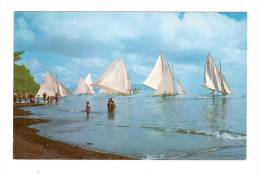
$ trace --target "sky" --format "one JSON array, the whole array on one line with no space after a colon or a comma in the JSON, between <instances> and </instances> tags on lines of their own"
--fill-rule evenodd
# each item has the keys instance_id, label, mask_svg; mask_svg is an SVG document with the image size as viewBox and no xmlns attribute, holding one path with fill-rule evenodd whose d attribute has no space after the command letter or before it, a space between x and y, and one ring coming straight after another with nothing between
<instances>
[{"instance_id":1,"label":"sky","mask_svg":"<svg viewBox=\"0 0 260 176\"><path fill-rule=\"evenodd\" d=\"M85 78L90 71L94 81L99 77L112 62L116 58L123 58L128 70L133 83L142 83L150 73L161 51L166 61L173 66L175 78L179 79L187 90L199 87L203 84L203 80L204 66L207 54L210 53L217 64L221 61L224 75L232 89L241 88L246 88L247 48L247 14L243 12L201 13L150 12L15 12L14 17L14 51L24 50L23 59L17 63L24 65L29 68L36 81L41 85L44 73L47 69L66 86L73 91L79 80L80 76Z\"/></svg>"}]
</instances>

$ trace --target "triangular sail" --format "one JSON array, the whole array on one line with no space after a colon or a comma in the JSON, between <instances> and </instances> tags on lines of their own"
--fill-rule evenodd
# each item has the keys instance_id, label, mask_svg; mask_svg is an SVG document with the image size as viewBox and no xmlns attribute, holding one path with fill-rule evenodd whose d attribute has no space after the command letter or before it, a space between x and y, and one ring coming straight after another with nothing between
<instances>
[{"instance_id":1,"label":"triangular sail","mask_svg":"<svg viewBox=\"0 0 260 176\"><path fill-rule=\"evenodd\" d=\"M58 83L58 90L59 90L58 94L63 97L63 96L67 96L71 94L70 93L69 91L61 82L57 81Z\"/></svg>"},{"instance_id":2,"label":"triangular sail","mask_svg":"<svg viewBox=\"0 0 260 176\"><path fill-rule=\"evenodd\" d=\"M172 71L169 65L165 65L167 66L164 66L163 73L162 77L158 86L155 92L155 95L172 95L174 94L174 90L173 75Z\"/></svg>"},{"instance_id":3,"label":"triangular sail","mask_svg":"<svg viewBox=\"0 0 260 176\"><path fill-rule=\"evenodd\" d=\"M224 95L232 94L231 93L231 92L230 88L225 79L223 75L222 76L222 91Z\"/></svg>"},{"instance_id":4,"label":"triangular sail","mask_svg":"<svg viewBox=\"0 0 260 176\"><path fill-rule=\"evenodd\" d=\"M204 74L204 85L205 87L210 89L216 91L220 92L224 94L230 94L231 92L231 91L225 79L223 74L219 71L210 55L208 55L205 67Z\"/></svg>"},{"instance_id":5,"label":"triangular sail","mask_svg":"<svg viewBox=\"0 0 260 176\"><path fill-rule=\"evenodd\" d=\"M50 72L46 71L45 76L44 74L44 79L43 84L41 84L40 88L36 95L37 98L38 94L41 98L42 97L44 92L48 95L51 96L55 96L56 93L60 94L60 96L65 96L69 95L69 91L59 82L52 76Z\"/></svg>"},{"instance_id":6,"label":"triangular sail","mask_svg":"<svg viewBox=\"0 0 260 176\"><path fill-rule=\"evenodd\" d=\"M75 95L86 94L91 94L91 90L90 89L83 79L81 77L80 80L76 89L74 93Z\"/></svg>"},{"instance_id":7,"label":"triangular sail","mask_svg":"<svg viewBox=\"0 0 260 176\"><path fill-rule=\"evenodd\" d=\"M94 85L101 88L107 90L105 91L121 94L126 95L130 95L130 89L131 87L127 70L123 60L119 59L116 59L108 68L104 73L96 82Z\"/></svg>"},{"instance_id":8,"label":"triangular sail","mask_svg":"<svg viewBox=\"0 0 260 176\"><path fill-rule=\"evenodd\" d=\"M91 75L89 72L86 78L85 77L85 82L90 90L91 94L92 94L96 93L94 92L92 84L94 84L92 82Z\"/></svg>"},{"instance_id":9,"label":"triangular sail","mask_svg":"<svg viewBox=\"0 0 260 176\"><path fill-rule=\"evenodd\" d=\"M182 83L178 80L176 80L175 84L176 82L175 86L176 90L176 94L180 95L184 95L185 93Z\"/></svg>"},{"instance_id":10,"label":"triangular sail","mask_svg":"<svg viewBox=\"0 0 260 176\"><path fill-rule=\"evenodd\" d=\"M160 81L163 75L163 70L164 64L162 55L160 54L153 69L150 74L147 78L143 83L145 85L154 89L157 89L160 83Z\"/></svg>"}]
</instances>

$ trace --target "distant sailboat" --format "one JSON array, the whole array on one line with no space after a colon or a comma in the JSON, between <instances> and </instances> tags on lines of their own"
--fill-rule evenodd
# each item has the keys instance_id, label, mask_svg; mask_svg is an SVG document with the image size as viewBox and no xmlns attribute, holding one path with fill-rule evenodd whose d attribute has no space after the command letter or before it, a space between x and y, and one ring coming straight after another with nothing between
<instances>
[{"instance_id":1,"label":"distant sailboat","mask_svg":"<svg viewBox=\"0 0 260 176\"><path fill-rule=\"evenodd\" d=\"M58 83L58 95L64 97L62 96L66 96L70 95L70 92L69 91L61 82L57 81Z\"/></svg>"},{"instance_id":2,"label":"distant sailboat","mask_svg":"<svg viewBox=\"0 0 260 176\"><path fill-rule=\"evenodd\" d=\"M207 59L205 66L204 75L204 84L203 86L213 91L213 95L215 91L222 93L222 95L227 95L231 94L231 90L221 71L221 63L220 65L220 69L219 71L215 64L210 54L208 54Z\"/></svg>"},{"instance_id":3,"label":"distant sailboat","mask_svg":"<svg viewBox=\"0 0 260 176\"><path fill-rule=\"evenodd\" d=\"M173 69L171 69L170 65L165 62L161 53L160 54L153 69L150 74L147 78L143 83L145 85L155 90L155 95L171 95L169 96L176 95L182 95L184 94L184 90L179 81L175 88L178 88L176 93L175 95L174 80Z\"/></svg>"},{"instance_id":4,"label":"distant sailboat","mask_svg":"<svg viewBox=\"0 0 260 176\"><path fill-rule=\"evenodd\" d=\"M94 90L93 89L93 85L91 77L91 75L89 72L86 78L85 77L85 82L89 88L91 93L91 94L95 94Z\"/></svg>"},{"instance_id":5,"label":"distant sailboat","mask_svg":"<svg viewBox=\"0 0 260 176\"><path fill-rule=\"evenodd\" d=\"M131 85L126 67L122 59L115 59L113 62L107 69L94 84L96 86L102 89L106 92L115 94L120 95L130 95L131 93Z\"/></svg>"},{"instance_id":6,"label":"distant sailboat","mask_svg":"<svg viewBox=\"0 0 260 176\"><path fill-rule=\"evenodd\" d=\"M87 84L86 83L84 79L80 77L80 80L76 89L74 93L75 95L88 94L92 94L91 90Z\"/></svg>"},{"instance_id":7,"label":"distant sailboat","mask_svg":"<svg viewBox=\"0 0 260 176\"><path fill-rule=\"evenodd\" d=\"M163 66L163 72L161 80L155 92L155 95L166 95L170 96L174 95L174 86L173 73L169 65L170 64Z\"/></svg>"},{"instance_id":8,"label":"distant sailboat","mask_svg":"<svg viewBox=\"0 0 260 176\"><path fill-rule=\"evenodd\" d=\"M69 92L62 83L56 80L49 71L46 71L45 76L44 74L44 79L43 84L41 84L40 88L37 94L36 93L36 98L39 94L40 97L42 97L44 92L48 94L47 95L51 96L55 96L55 95L57 92L59 96L68 96L70 94Z\"/></svg>"},{"instance_id":9,"label":"distant sailboat","mask_svg":"<svg viewBox=\"0 0 260 176\"><path fill-rule=\"evenodd\" d=\"M176 80L175 89L176 87L176 95L185 95L186 94L183 87L182 83L178 80Z\"/></svg>"},{"instance_id":10,"label":"distant sailboat","mask_svg":"<svg viewBox=\"0 0 260 176\"><path fill-rule=\"evenodd\" d=\"M112 93L113 92L109 92L108 90L100 88L99 93L104 95L108 95Z\"/></svg>"}]
</instances>

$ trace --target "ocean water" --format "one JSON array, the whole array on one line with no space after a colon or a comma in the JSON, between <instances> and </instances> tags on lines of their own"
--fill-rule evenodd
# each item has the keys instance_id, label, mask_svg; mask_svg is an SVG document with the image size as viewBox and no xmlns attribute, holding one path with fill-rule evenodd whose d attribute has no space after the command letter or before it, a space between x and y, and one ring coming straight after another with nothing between
<instances>
[{"instance_id":1,"label":"ocean water","mask_svg":"<svg viewBox=\"0 0 260 176\"><path fill-rule=\"evenodd\" d=\"M48 105L40 107L25 108L34 113L30 118L39 118L51 120L47 123L34 125L32 127L39 130L38 134L53 139L61 141L84 148L100 151L130 156L140 159L222 159L246 159L246 95L240 94L237 96L224 97L220 96L213 97L208 95L207 91L200 93L195 93L181 97L165 97L153 96L153 91L147 88L142 87L141 93L129 96L113 96L116 106L116 111L112 114L107 112L106 104L109 97L97 94L93 96L71 96L62 98L59 105ZM93 111L88 118L83 110L86 101L89 101Z\"/></svg>"}]
</instances>

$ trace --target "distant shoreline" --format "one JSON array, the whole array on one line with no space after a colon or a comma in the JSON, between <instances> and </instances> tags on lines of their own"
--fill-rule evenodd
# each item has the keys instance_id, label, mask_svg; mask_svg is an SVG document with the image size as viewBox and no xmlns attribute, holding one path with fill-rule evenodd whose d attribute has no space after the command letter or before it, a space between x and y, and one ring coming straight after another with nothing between
<instances>
[{"instance_id":1,"label":"distant shoreline","mask_svg":"<svg viewBox=\"0 0 260 176\"><path fill-rule=\"evenodd\" d=\"M49 139L41 136L36 133L38 132L35 128L28 127L34 124L45 123L49 120L37 119L32 119L28 117L31 113L20 108L27 107L40 106L44 104L36 104L24 103L20 104L16 102L13 107L13 159L79 159L102 160L131 160L135 158L102 152L94 151L85 149L62 142Z\"/></svg>"}]
</instances>

